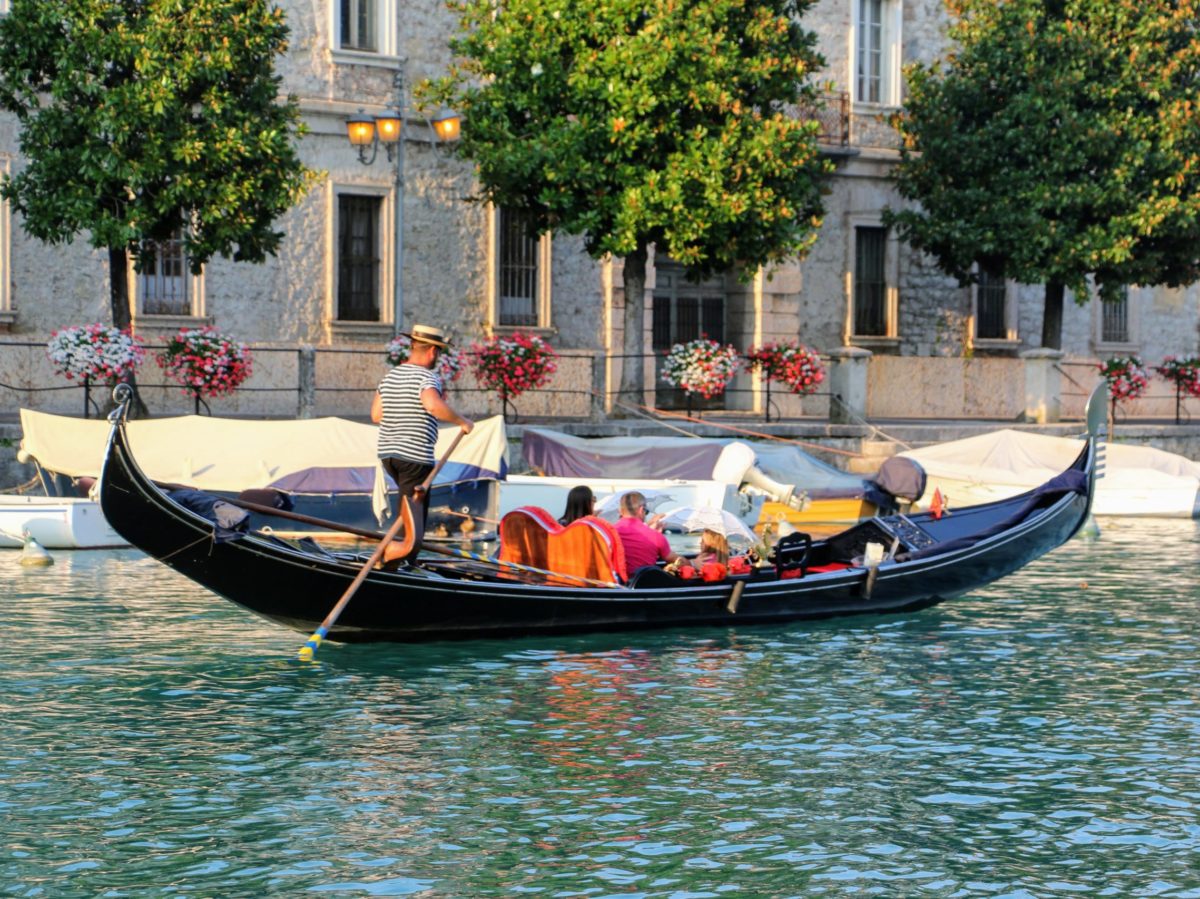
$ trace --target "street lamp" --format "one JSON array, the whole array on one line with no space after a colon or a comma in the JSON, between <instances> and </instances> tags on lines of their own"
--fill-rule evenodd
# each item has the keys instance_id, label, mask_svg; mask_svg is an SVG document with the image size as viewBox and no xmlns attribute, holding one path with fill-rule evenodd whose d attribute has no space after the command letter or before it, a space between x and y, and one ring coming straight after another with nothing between
<instances>
[{"instance_id":1,"label":"street lamp","mask_svg":"<svg viewBox=\"0 0 1200 899\"><path fill-rule=\"evenodd\" d=\"M402 276L403 246L404 148L405 99L405 64L402 60L393 77L394 105L381 113L372 115L362 109L346 119L346 132L350 144L357 149L359 161L365 165L373 165L382 144L388 163L395 163L394 182L395 186L394 225L396 250L394 264L394 326L397 331L402 327L403 301ZM447 108L442 108L432 120L425 119L435 136L431 143L449 143L459 139L461 128L461 115Z\"/></svg>"},{"instance_id":2,"label":"street lamp","mask_svg":"<svg viewBox=\"0 0 1200 899\"><path fill-rule=\"evenodd\" d=\"M448 108L443 107L432 120L431 124L438 138L443 142L450 142L460 139L461 115Z\"/></svg>"}]
</instances>

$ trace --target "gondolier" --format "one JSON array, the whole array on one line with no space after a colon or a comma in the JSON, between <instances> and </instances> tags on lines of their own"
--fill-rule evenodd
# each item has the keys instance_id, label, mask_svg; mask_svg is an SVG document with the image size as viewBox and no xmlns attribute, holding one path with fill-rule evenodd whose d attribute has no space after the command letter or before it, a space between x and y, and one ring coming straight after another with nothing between
<instances>
[{"instance_id":1,"label":"gondolier","mask_svg":"<svg viewBox=\"0 0 1200 899\"><path fill-rule=\"evenodd\" d=\"M400 496L411 496L433 468L439 421L456 424L467 434L472 428L473 422L459 414L444 400L442 379L434 372L440 353L450 347L449 341L439 328L418 324L405 334L412 341L408 361L392 368L380 383L372 403L371 420L379 425L378 455L385 470L396 483ZM427 492L420 500L428 513L429 497Z\"/></svg>"}]
</instances>

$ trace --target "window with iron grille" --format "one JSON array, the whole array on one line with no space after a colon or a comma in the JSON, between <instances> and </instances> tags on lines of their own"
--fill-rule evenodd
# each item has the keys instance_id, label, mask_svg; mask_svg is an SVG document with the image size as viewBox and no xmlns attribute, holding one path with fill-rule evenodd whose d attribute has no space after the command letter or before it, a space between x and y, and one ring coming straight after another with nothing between
<instances>
[{"instance_id":1,"label":"window with iron grille","mask_svg":"<svg viewBox=\"0 0 1200 899\"><path fill-rule=\"evenodd\" d=\"M380 317L380 218L382 199L378 197L347 194L340 194L338 200L338 319L344 321L379 321Z\"/></svg>"},{"instance_id":2,"label":"window with iron grille","mask_svg":"<svg viewBox=\"0 0 1200 899\"><path fill-rule=\"evenodd\" d=\"M976 336L981 339L1004 339L1008 337L1006 300L1007 302L1007 284L1002 276L981 266L978 273L978 283L976 289Z\"/></svg>"},{"instance_id":3,"label":"window with iron grille","mask_svg":"<svg viewBox=\"0 0 1200 899\"><path fill-rule=\"evenodd\" d=\"M142 271L137 274L137 293L143 315L190 315L192 311L189 283L191 279L188 262L181 231L170 239L157 244L153 256L142 261Z\"/></svg>"},{"instance_id":4,"label":"window with iron grille","mask_svg":"<svg viewBox=\"0 0 1200 899\"><path fill-rule=\"evenodd\" d=\"M689 407L704 409L725 408L724 394L705 400L694 396L689 400L683 392L661 380L661 367L664 353L677 343L685 343L704 336L720 343L725 343L727 304L721 276L703 284L695 284L686 280L681 266L661 260L657 266L656 287L652 300L652 319L651 346L655 356L655 402L660 408L677 409Z\"/></svg>"},{"instance_id":5,"label":"window with iron grille","mask_svg":"<svg viewBox=\"0 0 1200 899\"><path fill-rule=\"evenodd\" d=\"M498 216L498 325L503 326L539 326L539 299L541 239L535 228L532 216L526 212L499 208Z\"/></svg>"},{"instance_id":6,"label":"window with iron grille","mask_svg":"<svg viewBox=\"0 0 1200 899\"><path fill-rule=\"evenodd\" d=\"M854 334L862 336L886 336L888 332L886 312L886 283L885 266L887 230L880 227L856 227L855 233L854 312Z\"/></svg>"},{"instance_id":7,"label":"window with iron grille","mask_svg":"<svg viewBox=\"0 0 1200 899\"><path fill-rule=\"evenodd\" d=\"M652 349L660 351L670 349L675 343L684 343L704 336L723 344L725 325L725 301L723 297L709 296L700 297L696 296L656 297L654 299L652 325Z\"/></svg>"},{"instance_id":8,"label":"window with iron grille","mask_svg":"<svg viewBox=\"0 0 1200 899\"><path fill-rule=\"evenodd\" d=\"M858 0L856 70L856 99L861 102L880 103L884 101L883 83L884 63L884 0Z\"/></svg>"},{"instance_id":9,"label":"window with iron grille","mask_svg":"<svg viewBox=\"0 0 1200 899\"><path fill-rule=\"evenodd\" d=\"M340 0L340 46L345 49L377 51L375 16L375 8L377 0Z\"/></svg>"},{"instance_id":10,"label":"window with iron grille","mask_svg":"<svg viewBox=\"0 0 1200 899\"><path fill-rule=\"evenodd\" d=\"M1124 288L1117 299L1101 301L1102 311L1102 321L1101 342L1106 343L1126 343L1130 342L1129 327L1129 316L1128 289Z\"/></svg>"}]
</instances>

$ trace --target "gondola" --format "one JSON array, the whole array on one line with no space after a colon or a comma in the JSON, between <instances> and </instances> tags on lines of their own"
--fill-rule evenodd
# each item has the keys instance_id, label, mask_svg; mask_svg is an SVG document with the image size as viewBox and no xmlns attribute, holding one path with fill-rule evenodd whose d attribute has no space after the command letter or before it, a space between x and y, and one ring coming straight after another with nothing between
<instances>
[{"instance_id":1,"label":"gondola","mask_svg":"<svg viewBox=\"0 0 1200 899\"><path fill-rule=\"evenodd\" d=\"M825 540L794 539L778 545L771 565L719 581L681 580L657 568L640 569L625 582L603 585L514 570L479 560L458 562L421 556L398 570L370 570L326 639L342 642L395 641L404 642L691 626L725 626L918 610L972 591L1018 570L1068 541L1087 521L1094 487L1098 433L1103 421L1103 399L1095 395L1088 411L1088 440L1072 467L1036 490L998 502L935 513L895 514L869 519ZM291 543L262 533L226 534L207 517L172 499L141 472L125 438L126 401L117 403L101 474L100 501L107 520L129 543L215 593L271 621L307 634L320 624L360 571L363 557L330 552L312 543ZM883 546L882 562L866 563Z\"/></svg>"}]
</instances>

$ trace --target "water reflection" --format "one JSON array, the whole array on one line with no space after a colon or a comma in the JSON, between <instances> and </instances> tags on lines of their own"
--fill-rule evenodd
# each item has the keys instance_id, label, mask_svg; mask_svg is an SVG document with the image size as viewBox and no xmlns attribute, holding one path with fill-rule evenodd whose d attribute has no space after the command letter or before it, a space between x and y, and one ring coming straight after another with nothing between
<instances>
[{"instance_id":1,"label":"water reflection","mask_svg":"<svg viewBox=\"0 0 1200 899\"><path fill-rule=\"evenodd\" d=\"M292 661L303 637L266 625L134 553L57 553L55 567L25 571L0 553L8 596L0 615L7 642L0 694L8 728L0 753L0 800L4 813L0 892L17 895L290 895L309 890L344 895L510 896L514 894L834 896L853 895L1200 895L1195 866L1200 764L1195 579L1200 543L1191 522L1104 522L1100 540L1073 542L1024 572L973 596L918 614L765 627L408 646L325 646L314 666Z\"/></svg>"}]
</instances>

